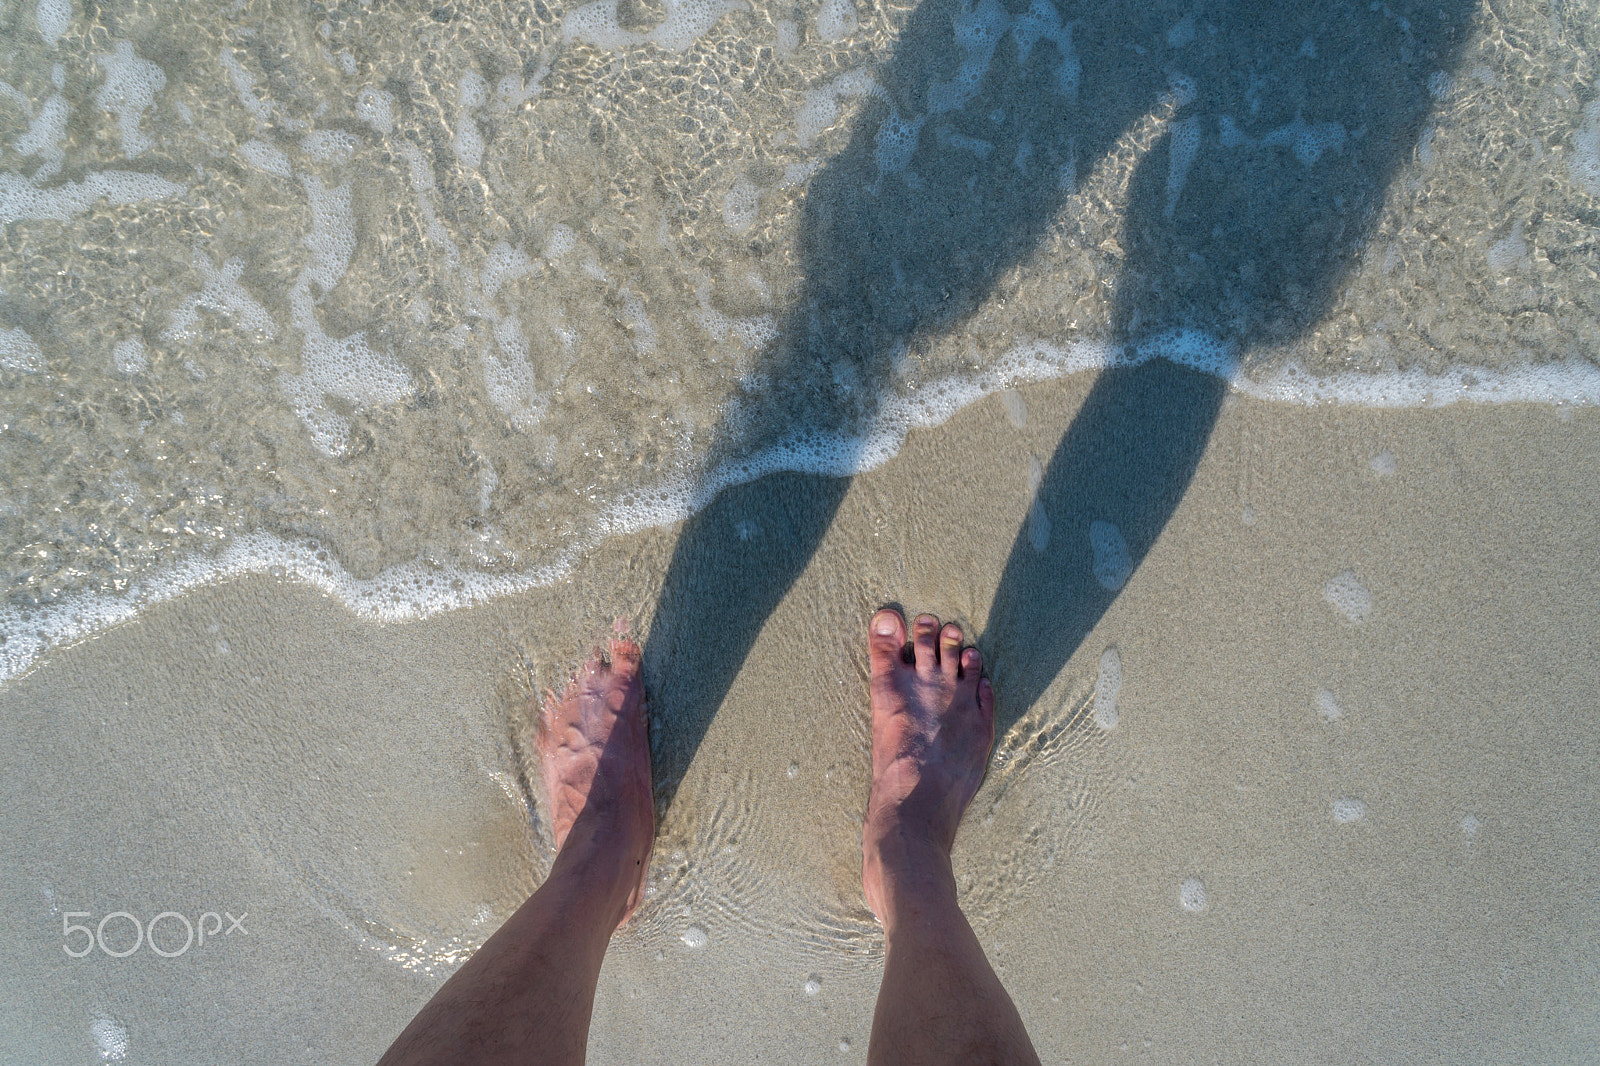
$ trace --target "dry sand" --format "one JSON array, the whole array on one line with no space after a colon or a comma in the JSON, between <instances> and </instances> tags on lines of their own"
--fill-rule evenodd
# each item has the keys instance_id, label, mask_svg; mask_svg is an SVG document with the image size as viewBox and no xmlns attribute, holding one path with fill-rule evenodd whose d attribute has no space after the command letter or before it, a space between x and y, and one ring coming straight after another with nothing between
<instances>
[{"instance_id":1,"label":"dry sand","mask_svg":"<svg viewBox=\"0 0 1600 1066\"><path fill-rule=\"evenodd\" d=\"M1582 1062L1600 1045L1596 936L1600 920L1600 731L1595 730L1600 417L1518 405L1398 411L1294 408L1229 398L1194 479L1159 541L1035 707L1007 705L1006 682L1030 648L990 645L1003 715L1018 720L964 826L956 857L967 909L1047 1062ZM450 971L537 883L549 859L519 754L528 692L569 668L615 615L648 626L676 530L612 539L560 585L415 624L373 626L313 591L256 577L198 591L44 661L0 691L6 967L0 1062L371 1062ZM1031 459L1047 460L1091 383L1083 376L1024 389L1010 410L994 397L909 440L898 459L856 480L811 564L767 622L664 813L650 902L615 942L600 984L591 1063L845 1062L864 1058L882 947L860 897L857 828L867 789L863 625L880 601L956 619L980 633L1028 502ZM93 924L120 910L147 922L158 913L249 912L243 929L179 954L67 957L62 923ZM1323 589L1346 569L1370 593L1371 613L1358 625L1335 612ZM1108 647L1122 665L1114 726L1094 694ZM120 917L103 929L113 950L133 942ZM167 917L157 943L175 952L184 930Z\"/></svg>"}]
</instances>

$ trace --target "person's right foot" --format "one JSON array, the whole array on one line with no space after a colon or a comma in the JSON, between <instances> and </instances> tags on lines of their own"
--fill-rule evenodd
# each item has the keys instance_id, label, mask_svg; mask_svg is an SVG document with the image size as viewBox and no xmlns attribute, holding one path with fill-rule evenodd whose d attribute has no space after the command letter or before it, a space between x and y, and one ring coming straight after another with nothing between
<instances>
[{"instance_id":1,"label":"person's right foot","mask_svg":"<svg viewBox=\"0 0 1600 1066\"><path fill-rule=\"evenodd\" d=\"M892 883L949 878L949 858L960 819L981 784L993 738L993 695L991 683L981 676L982 660L977 648L962 649L963 633L954 623L941 627L937 618L922 614L914 622L908 662L906 625L898 611L884 608L873 617L869 638L873 777L863 837L863 883L868 904L886 928L892 923Z\"/></svg>"}]
</instances>

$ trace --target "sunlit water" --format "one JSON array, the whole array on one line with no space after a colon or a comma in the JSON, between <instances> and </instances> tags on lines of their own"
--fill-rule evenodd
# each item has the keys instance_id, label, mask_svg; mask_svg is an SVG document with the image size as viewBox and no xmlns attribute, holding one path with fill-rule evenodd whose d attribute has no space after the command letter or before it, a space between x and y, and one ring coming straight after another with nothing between
<instances>
[{"instance_id":1,"label":"sunlit water","mask_svg":"<svg viewBox=\"0 0 1600 1066\"><path fill-rule=\"evenodd\" d=\"M1466 398L1588 403L1600 396L1595 227L1600 219L1600 104L1594 103L1594 3L1338 7L1286 17L1172 5L871 4L829 0L816 9L706 0L605 0L580 7L516 4L107 4L44 0L7 6L1 57L0 447L5 673L26 668L41 651L218 574L282 567L379 616L415 616L548 579L608 533L683 516L723 484L781 467L848 472L891 455L904 431L1003 385L1165 353L1286 401L1414 405Z\"/></svg>"}]
</instances>

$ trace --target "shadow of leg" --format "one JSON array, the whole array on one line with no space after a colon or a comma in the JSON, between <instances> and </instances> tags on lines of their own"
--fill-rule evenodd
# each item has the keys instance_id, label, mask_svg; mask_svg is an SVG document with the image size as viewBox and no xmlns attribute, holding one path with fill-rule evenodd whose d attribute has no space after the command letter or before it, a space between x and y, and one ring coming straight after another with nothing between
<instances>
[{"instance_id":1,"label":"shadow of leg","mask_svg":"<svg viewBox=\"0 0 1600 1066\"><path fill-rule=\"evenodd\" d=\"M1136 570L1182 499L1205 448L1228 385L1218 377L1156 359L1137 367L1104 371L1050 460L1038 493L1038 502L1049 522L1048 541L1037 547L1026 526L1019 532L1006 565L980 646L997 682L996 732L1000 736L1038 699L1115 598L1122 584L1097 578L1091 524L1112 523L1126 544L1126 569L1114 565L1100 570Z\"/></svg>"}]
</instances>

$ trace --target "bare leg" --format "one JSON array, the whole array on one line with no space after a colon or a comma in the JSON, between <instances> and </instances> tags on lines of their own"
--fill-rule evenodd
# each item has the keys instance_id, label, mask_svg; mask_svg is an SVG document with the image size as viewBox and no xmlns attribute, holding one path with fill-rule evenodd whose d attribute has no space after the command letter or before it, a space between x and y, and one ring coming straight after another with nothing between
<instances>
[{"instance_id":1,"label":"bare leg","mask_svg":"<svg viewBox=\"0 0 1600 1066\"><path fill-rule=\"evenodd\" d=\"M913 630L914 662L905 662L906 626L897 611L881 610L873 618L870 637L873 781L863 836L865 897L886 930L887 958L868 1051L870 1064L1038 1064L1038 1060L1019 1016L958 905L950 855L959 820L980 785L993 739L993 694L976 649L962 650L962 630L927 615L917 617Z\"/></svg>"},{"instance_id":2,"label":"bare leg","mask_svg":"<svg viewBox=\"0 0 1600 1066\"><path fill-rule=\"evenodd\" d=\"M545 784L550 794L558 856L546 881L435 995L390 1048L379 1065L462 1063L582 1064L596 986L608 939L639 902L654 831L649 757L638 646L627 640L612 641L608 666L597 650L560 698L546 697L538 742Z\"/></svg>"}]
</instances>

